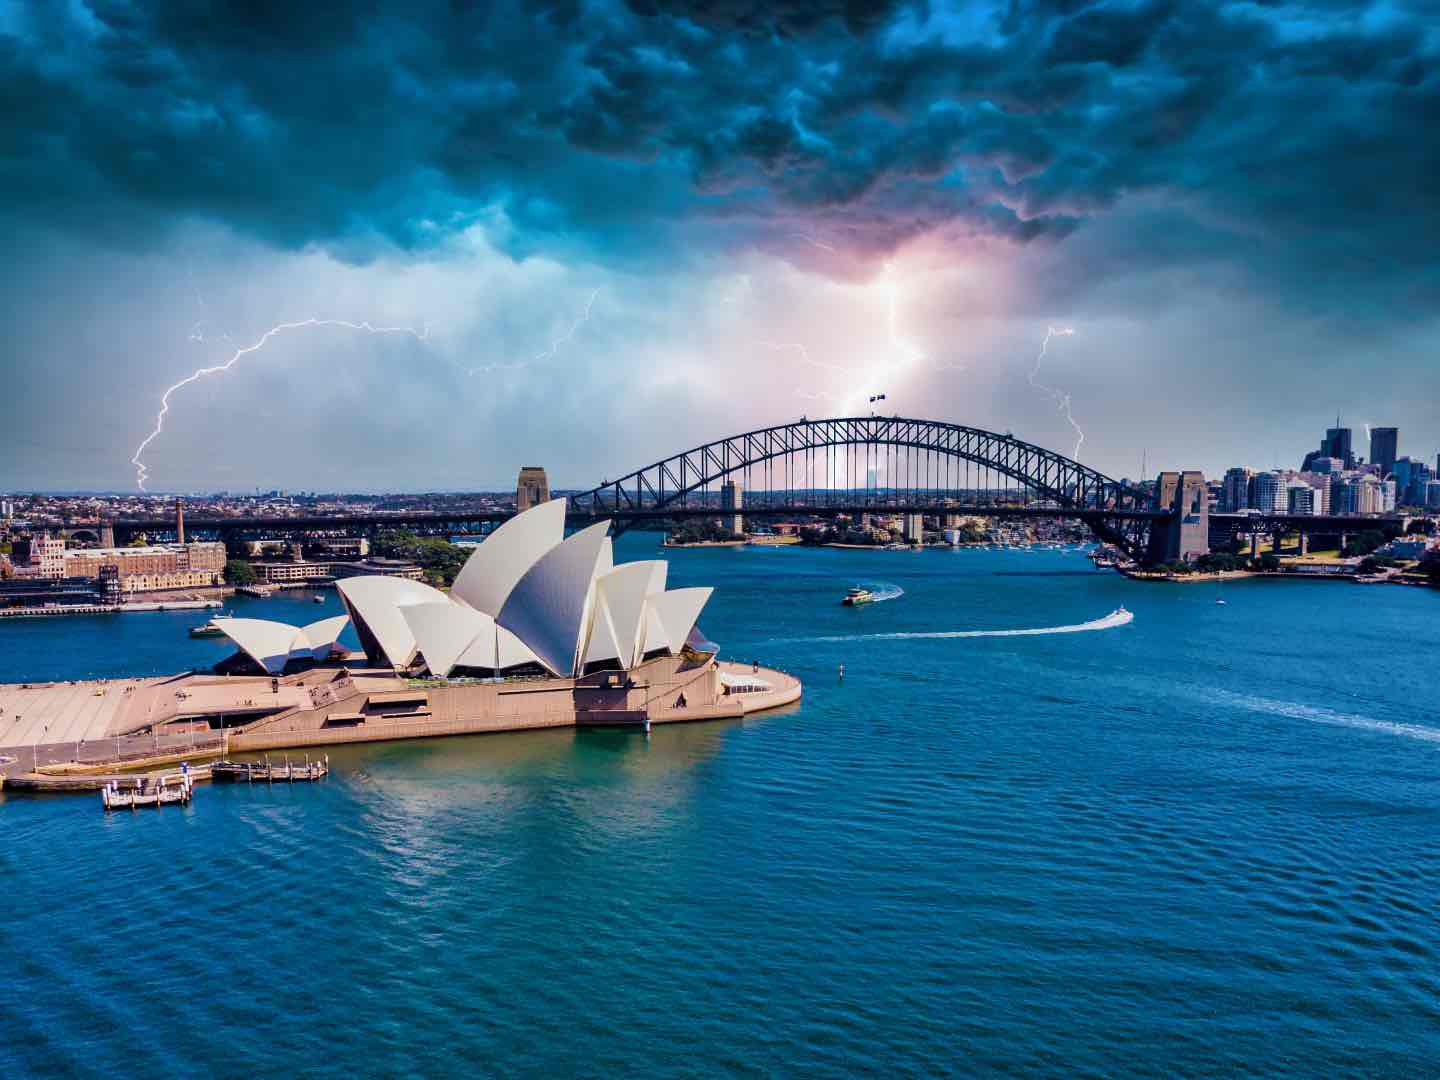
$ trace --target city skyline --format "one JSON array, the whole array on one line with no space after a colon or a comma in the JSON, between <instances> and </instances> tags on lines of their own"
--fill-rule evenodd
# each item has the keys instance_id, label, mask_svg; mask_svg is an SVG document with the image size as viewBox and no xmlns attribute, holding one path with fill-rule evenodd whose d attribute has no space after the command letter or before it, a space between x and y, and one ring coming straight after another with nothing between
<instances>
[{"instance_id":1,"label":"city skyline","mask_svg":"<svg viewBox=\"0 0 1440 1080\"><path fill-rule=\"evenodd\" d=\"M8 110L4 213L16 253L5 296L2 490L134 490L139 450L156 492L267 488L369 491L504 490L522 464L542 461L556 487L583 487L701 441L800 417L865 411L875 393L889 412L976 425L1069 453L1083 431L1080 460L1117 478L1168 469L1291 466L1338 409L1351 427L1398 426L1401 454L1433 461L1440 444L1440 398L1428 384L1439 337L1433 264L1437 33L1418 4L1340 12L1327 5L1023 4L725 9L669 1L531 11L517 5L467 12L359 3L271 20L222 8L197 21L180 6L13 5L0 23ZM149 442L166 388L239 357L232 367L176 389L162 432Z\"/></svg>"}]
</instances>

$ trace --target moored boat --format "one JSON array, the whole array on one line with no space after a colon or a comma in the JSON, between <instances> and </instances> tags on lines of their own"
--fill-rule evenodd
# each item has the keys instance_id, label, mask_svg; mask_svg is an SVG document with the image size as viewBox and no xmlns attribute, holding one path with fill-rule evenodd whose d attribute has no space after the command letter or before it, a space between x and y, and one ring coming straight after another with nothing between
<instances>
[{"instance_id":1,"label":"moored boat","mask_svg":"<svg viewBox=\"0 0 1440 1080\"><path fill-rule=\"evenodd\" d=\"M225 632L215 623L215 616L205 623L189 628L189 635L194 638L223 637Z\"/></svg>"}]
</instances>

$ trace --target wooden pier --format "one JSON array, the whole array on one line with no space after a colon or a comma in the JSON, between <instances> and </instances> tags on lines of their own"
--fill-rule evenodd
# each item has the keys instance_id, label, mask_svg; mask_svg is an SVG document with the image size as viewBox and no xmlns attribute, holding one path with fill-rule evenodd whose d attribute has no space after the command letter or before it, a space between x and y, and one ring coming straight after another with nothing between
<instances>
[{"instance_id":1,"label":"wooden pier","mask_svg":"<svg viewBox=\"0 0 1440 1080\"><path fill-rule=\"evenodd\" d=\"M283 764L271 763L268 758L264 762L222 761L212 764L210 768L211 779L217 782L277 783L311 782L321 780L329 771L328 754L322 759L312 760L307 756L303 763L292 763L287 755Z\"/></svg>"}]
</instances>

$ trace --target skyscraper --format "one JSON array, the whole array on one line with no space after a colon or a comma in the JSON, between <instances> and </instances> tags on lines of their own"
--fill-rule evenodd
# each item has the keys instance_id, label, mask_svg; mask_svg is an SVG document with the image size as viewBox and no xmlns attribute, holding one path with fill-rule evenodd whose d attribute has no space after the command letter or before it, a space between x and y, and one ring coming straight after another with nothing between
<instances>
[{"instance_id":1,"label":"skyscraper","mask_svg":"<svg viewBox=\"0 0 1440 1080\"><path fill-rule=\"evenodd\" d=\"M1379 467L1382 480L1393 472L1398 452L1398 427L1373 427L1370 436L1369 461Z\"/></svg>"},{"instance_id":2,"label":"skyscraper","mask_svg":"<svg viewBox=\"0 0 1440 1080\"><path fill-rule=\"evenodd\" d=\"M1222 512L1234 513L1249 508L1249 488L1252 475L1251 470L1241 467L1228 469L1224 477L1220 500Z\"/></svg>"},{"instance_id":3,"label":"skyscraper","mask_svg":"<svg viewBox=\"0 0 1440 1080\"><path fill-rule=\"evenodd\" d=\"M1342 460L1346 469L1354 468L1355 460L1352 444L1352 429L1339 426L1339 419L1337 416L1337 426L1326 430L1325 438L1321 445L1321 456L1328 456Z\"/></svg>"}]
</instances>

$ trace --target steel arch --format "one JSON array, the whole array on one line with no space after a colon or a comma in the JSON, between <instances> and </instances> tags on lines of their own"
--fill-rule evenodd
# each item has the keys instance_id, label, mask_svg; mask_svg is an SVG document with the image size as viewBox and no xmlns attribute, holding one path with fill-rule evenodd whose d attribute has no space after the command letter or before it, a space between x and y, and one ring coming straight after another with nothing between
<instances>
[{"instance_id":1,"label":"steel arch","mask_svg":"<svg viewBox=\"0 0 1440 1080\"><path fill-rule=\"evenodd\" d=\"M1138 559L1144 556L1149 520L1096 518L1093 512L1146 510L1150 497L1143 491L1057 453L1006 434L956 424L915 418L870 416L798 421L759 429L697 446L569 498L573 512L595 516L623 516L627 512L686 505L686 497L747 468L793 455L845 446L885 446L927 451L976 464L1024 485L1063 510L1092 512L1086 517L1095 533Z\"/></svg>"}]
</instances>

